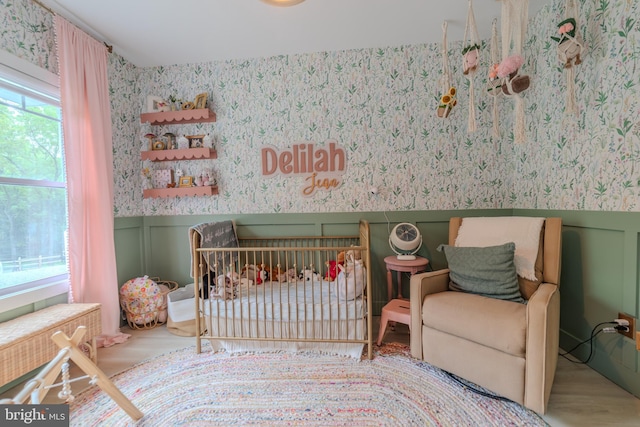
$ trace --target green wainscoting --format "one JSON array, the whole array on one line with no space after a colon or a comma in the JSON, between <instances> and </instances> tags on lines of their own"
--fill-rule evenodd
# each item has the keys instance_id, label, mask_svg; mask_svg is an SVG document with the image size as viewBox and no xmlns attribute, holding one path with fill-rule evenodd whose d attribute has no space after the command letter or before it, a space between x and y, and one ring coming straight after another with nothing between
<instances>
[{"instance_id":1,"label":"green wainscoting","mask_svg":"<svg viewBox=\"0 0 640 427\"><path fill-rule=\"evenodd\" d=\"M558 216L563 218L563 255L561 289L561 347L568 349L588 338L593 327L598 323L614 319L622 311L638 318L640 273L640 213L530 210L500 210L435 211L343 213L309 214L278 214L117 218L115 231L119 282L123 283L130 278L145 274L177 281L182 285L190 282L189 272L190 258L187 231L190 226L203 222L230 219L236 220L239 236L314 235L357 234L357 222L362 218L371 223L373 295L374 312L378 313L386 301L386 271L383 258L392 253L388 244L388 234L390 227L399 222L411 222L418 225L423 235L424 243L418 254L429 259L433 269L446 267L445 257L434 249L448 239L448 219L453 216L498 216L503 215ZM589 365L596 370L636 396L640 396L639 356L633 341L618 334L599 334L595 341L595 355ZM589 345L580 347L575 353L581 359L588 357ZM403 277L403 295L408 295L408 276Z\"/></svg>"},{"instance_id":2,"label":"green wainscoting","mask_svg":"<svg viewBox=\"0 0 640 427\"><path fill-rule=\"evenodd\" d=\"M513 215L558 216L563 218L563 253L560 291L561 297L561 327L560 344L562 348L569 349L590 336L591 331L596 324L617 318L619 312L625 312L637 318L640 299L640 213L538 210L524 210L514 209ZM619 334L602 334L597 335L594 347L596 353L588 365L636 396L640 396L639 353L636 349L634 341ZM574 354L582 360L588 358L589 346L584 344Z\"/></svg>"},{"instance_id":3,"label":"green wainscoting","mask_svg":"<svg viewBox=\"0 0 640 427\"><path fill-rule=\"evenodd\" d=\"M419 227L423 236L423 245L418 254L430 260L435 269L447 266L444 256L434 250L438 245L448 240L448 221L451 216L459 215L459 211L416 211L385 213L378 212L360 213L226 215L162 216L138 218L115 218L115 238L118 268L118 277L120 285L130 278L145 275L154 276L176 281L182 286L191 282L188 228L198 223L231 219L236 222L238 235L242 237L296 235L354 235L358 233L358 223L361 218L370 222L372 252L373 302L375 313L379 313L386 300L386 269L383 261L384 257L393 254L388 243L389 229L399 222L412 222ZM482 216L510 215L512 210L477 210L464 212L469 216ZM403 295L408 295L409 278L405 275L403 279Z\"/></svg>"}]
</instances>

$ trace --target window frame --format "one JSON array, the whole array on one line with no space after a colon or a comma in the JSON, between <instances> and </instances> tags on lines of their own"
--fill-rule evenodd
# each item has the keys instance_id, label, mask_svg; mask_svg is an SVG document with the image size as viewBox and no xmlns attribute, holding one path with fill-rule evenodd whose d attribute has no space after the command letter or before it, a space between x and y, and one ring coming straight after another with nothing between
<instances>
[{"instance_id":1,"label":"window frame","mask_svg":"<svg viewBox=\"0 0 640 427\"><path fill-rule=\"evenodd\" d=\"M34 99L60 104L59 76L0 49L0 77L4 86L8 86L11 90ZM32 282L16 287L17 291L0 296L0 313L16 309L31 304L35 304L44 300L69 293L70 282L68 273ZM57 182L40 181L18 178L3 178L1 183L6 184L31 185L36 184L43 187L66 188L66 184L61 185Z\"/></svg>"}]
</instances>

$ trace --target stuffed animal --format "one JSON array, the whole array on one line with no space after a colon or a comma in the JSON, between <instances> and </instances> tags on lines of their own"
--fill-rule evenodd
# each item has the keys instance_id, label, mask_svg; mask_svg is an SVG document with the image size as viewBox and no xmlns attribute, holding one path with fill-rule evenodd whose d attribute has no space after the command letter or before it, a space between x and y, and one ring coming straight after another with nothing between
<instances>
[{"instance_id":1,"label":"stuffed animal","mask_svg":"<svg viewBox=\"0 0 640 427\"><path fill-rule=\"evenodd\" d=\"M171 111L170 104L165 101L160 101L162 102L157 102L158 111L161 112L167 112Z\"/></svg>"},{"instance_id":2,"label":"stuffed animal","mask_svg":"<svg viewBox=\"0 0 640 427\"><path fill-rule=\"evenodd\" d=\"M268 273L264 270L264 266L259 266L250 264L244 267L241 272L241 278L245 278L255 282L257 285L264 283L268 278Z\"/></svg>"},{"instance_id":3,"label":"stuffed animal","mask_svg":"<svg viewBox=\"0 0 640 427\"><path fill-rule=\"evenodd\" d=\"M273 270L272 273L272 278L276 278L278 282L294 282L296 281L298 276L297 275L295 269L291 268L287 270L281 270L278 266L277 269L277 274L274 275Z\"/></svg>"},{"instance_id":4,"label":"stuffed animal","mask_svg":"<svg viewBox=\"0 0 640 427\"><path fill-rule=\"evenodd\" d=\"M337 254L336 260L329 260L325 262L325 266L327 269L324 279L328 281L334 281L339 273L338 265L344 265L345 253L346 252L342 251Z\"/></svg>"},{"instance_id":5,"label":"stuffed animal","mask_svg":"<svg viewBox=\"0 0 640 427\"><path fill-rule=\"evenodd\" d=\"M305 269L301 271L299 278L299 279L304 281L319 282L322 280L321 276L314 271L310 269Z\"/></svg>"},{"instance_id":6,"label":"stuffed animal","mask_svg":"<svg viewBox=\"0 0 640 427\"><path fill-rule=\"evenodd\" d=\"M325 261L325 265L327 269L325 277L325 280L332 281L334 281L337 276L337 266L338 264L336 260Z\"/></svg>"}]
</instances>

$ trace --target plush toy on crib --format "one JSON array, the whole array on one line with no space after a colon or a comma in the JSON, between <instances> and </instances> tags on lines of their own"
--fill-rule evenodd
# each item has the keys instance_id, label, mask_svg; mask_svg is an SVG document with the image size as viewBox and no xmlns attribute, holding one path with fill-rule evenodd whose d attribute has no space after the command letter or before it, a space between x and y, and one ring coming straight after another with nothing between
<instances>
[{"instance_id":1,"label":"plush toy on crib","mask_svg":"<svg viewBox=\"0 0 640 427\"><path fill-rule=\"evenodd\" d=\"M305 281L311 281L320 282L322 279L320 275L313 270L309 269L305 269L301 271L301 273L298 279Z\"/></svg>"},{"instance_id":2,"label":"plush toy on crib","mask_svg":"<svg viewBox=\"0 0 640 427\"><path fill-rule=\"evenodd\" d=\"M337 260L330 260L325 262L325 266L327 267L327 271L325 276L325 280L331 281L335 280L338 274L338 266L344 264L345 251L343 251L337 254Z\"/></svg>"},{"instance_id":3,"label":"plush toy on crib","mask_svg":"<svg viewBox=\"0 0 640 427\"><path fill-rule=\"evenodd\" d=\"M241 274L241 278L246 278L256 282L257 285L261 284L268 280L268 272L265 270L264 265L253 265L251 264L243 267Z\"/></svg>"},{"instance_id":4,"label":"plush toy on crib","mask_svg":"<svg viewBox=\"0 0 640 427\"><path fill-rule=\"evenodd\" d=\"M363 293L365 288L366 274L366 269L363 264L361 257L360 251L350 250L346 253L344 266L339 266L340 271L336 280L332 285L332 293L337 296L339 300L352 300L360 297Z\"/></svg>"}]
</instances>

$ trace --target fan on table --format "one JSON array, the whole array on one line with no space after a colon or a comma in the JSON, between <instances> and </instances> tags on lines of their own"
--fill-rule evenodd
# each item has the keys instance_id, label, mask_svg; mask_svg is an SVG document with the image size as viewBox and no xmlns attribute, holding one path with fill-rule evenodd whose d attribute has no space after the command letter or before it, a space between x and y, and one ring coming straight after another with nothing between
<instances>
[{"instance_id":1,"label":"fan on table","mask_svg":"<svg viewBox=\"0 0 640 427\"><path fill-rule=\"evenodd\" d=\"M416 260L415 252L416 254L422 245L422 237L419 230L415 225L408 223L398 223L392 230L389 237L389 243L391 248L397 255L397 260Z\"/></svg>"}]
</instances>

